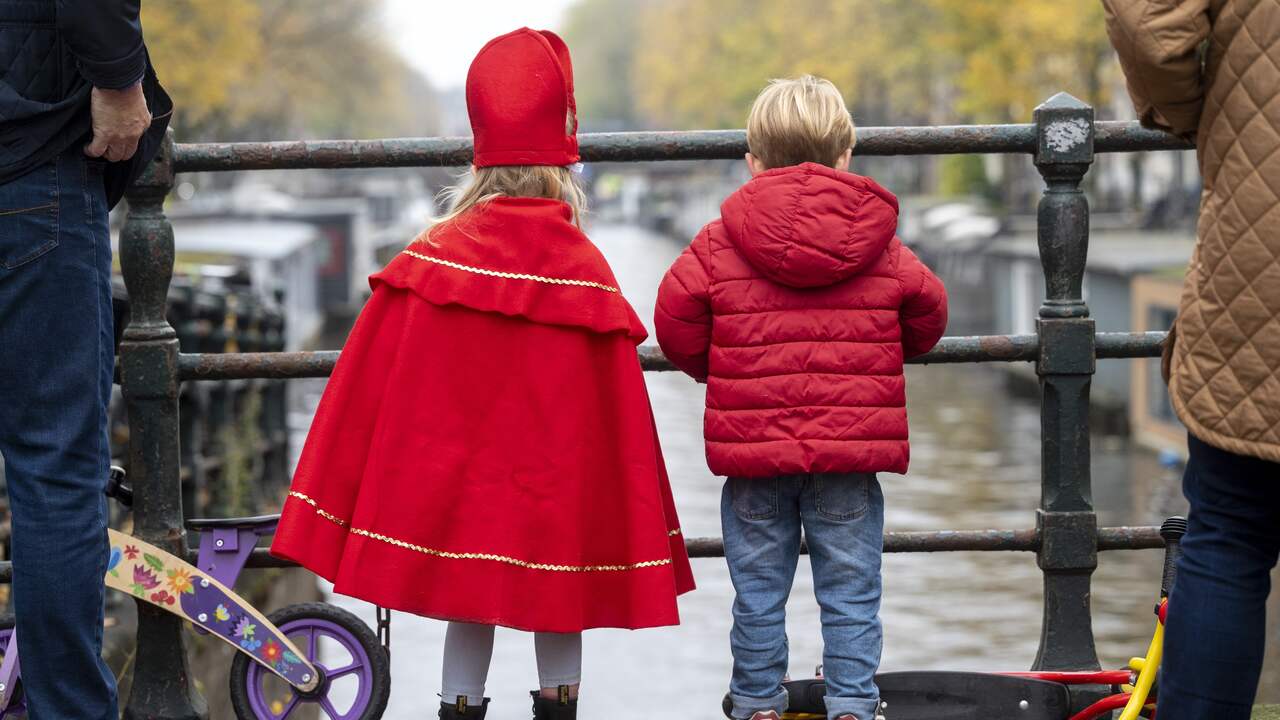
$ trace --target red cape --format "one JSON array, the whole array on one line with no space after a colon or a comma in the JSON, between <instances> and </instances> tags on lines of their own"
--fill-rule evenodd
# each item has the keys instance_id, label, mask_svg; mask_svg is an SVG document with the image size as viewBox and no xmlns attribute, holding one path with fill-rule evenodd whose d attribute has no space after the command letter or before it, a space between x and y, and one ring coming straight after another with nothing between
<instances>
[{"instance_id":1,"label":"red cape","mask_svg":"<svg viewBox=\"0 0 1280 720\"><path fill-rule=\"evenodd\" d=\"M380 605L436 618L500 625L535 631L572 632L595 627L635 628L678 624L676 596L694 587L635 347L646 334L601 254L573 224L568 206L550 200L499 198L418 240L370 280L374 293L358 319L323 395L300 460L271 551L334 582L336 591Z\"/></svg>"}]
</instances>

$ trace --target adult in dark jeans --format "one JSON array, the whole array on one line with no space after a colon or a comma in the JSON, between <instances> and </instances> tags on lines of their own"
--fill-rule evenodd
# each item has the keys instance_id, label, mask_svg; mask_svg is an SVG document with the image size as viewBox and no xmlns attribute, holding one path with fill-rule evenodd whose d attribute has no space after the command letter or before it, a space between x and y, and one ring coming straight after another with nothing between
<instances>
[{"instance_id":1,"label":"adult in dark jeans","mask_svg":"<svg viewBox=\"0 0 1280 720\"><path fill-rule=\"evenodd\" d=\"M1270 0L1104 0L1111 40L1119 54L1141 122L1195 140L1204 183L1197 243L1188 271L1178 319L1166 351L1165 372L1174 408L1191 433L1184 491L1190 503L1189 527L1170 600L1165 659L1160 685L1159 720L1244 720L1250 716L1265 650L1265 611L1272 571L1280 554L1280 95L1280 3Z\"/></svg>"},{"instance_id":2,"label":"adult in dark jeans","mask_svg":"<svg viewBox=\"0 0 1280 720\"><path fill-rule=\"evenodd\" d=\"M0 154L0 439L12 517L13 592L26 701L33 720L105 720L118 717L114 679L101 658L104 574L108 552L104 488L109 462L107 419L114 351L110 285L111 255L107 212L159 146L170 104L151 72L141 30L138 0L4 0L0 10Z\"/></svg>"}]
</instances>

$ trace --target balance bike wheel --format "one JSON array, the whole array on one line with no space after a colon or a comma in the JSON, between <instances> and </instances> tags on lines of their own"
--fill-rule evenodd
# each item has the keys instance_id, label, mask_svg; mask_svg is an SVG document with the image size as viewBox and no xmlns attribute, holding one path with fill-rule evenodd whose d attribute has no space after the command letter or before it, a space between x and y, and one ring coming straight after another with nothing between
<instances>
[{"instance_id":1,"label":"balance bike wheel","mask_svg":"<svg viewBox=\"0 0 1280 720\"><path fill-rule=\"evenodd\" d=\"M270 614L268 618L322 674L322 681L315 691L302 693L242 652L235 655L230 672L230 699L238 720L282 720L291 715L300 704L317 704L324 717L334 720L377 720L382 717L388 701L390 688L389 659L372 629L352 613L326 603L306 603L287 606ZM322 649L336 652L336 657L320 657Z\"/></svg>"}]
</instances>

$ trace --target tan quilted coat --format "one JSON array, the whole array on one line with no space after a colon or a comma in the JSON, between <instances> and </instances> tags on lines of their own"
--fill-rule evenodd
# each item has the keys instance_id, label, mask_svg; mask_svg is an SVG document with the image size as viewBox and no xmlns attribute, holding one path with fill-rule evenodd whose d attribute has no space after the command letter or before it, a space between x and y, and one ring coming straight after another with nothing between
<instances>
[{"instance_id":1,"label":"tan quilted coat","mask_svg":"<svg viewBox=\"0 0 1280 720\"><path fill-rule=\"evenodd\" d=\"M1198 242L1187 273L1176 331L1167 359L1172 400L1178 416L1195 436L1222 449L1280 462L1280 0L1105 0L1110 37L1120 56L1131 96L1144 124L1196 139L1203 180Z\"/></svg>"}]
</instances>

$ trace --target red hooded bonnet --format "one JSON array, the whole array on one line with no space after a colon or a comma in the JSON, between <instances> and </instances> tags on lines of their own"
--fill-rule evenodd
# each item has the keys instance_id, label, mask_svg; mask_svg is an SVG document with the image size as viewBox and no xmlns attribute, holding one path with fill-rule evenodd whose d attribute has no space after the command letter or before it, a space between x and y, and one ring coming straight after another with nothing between
<instances>
[{"instance_id":1,"label":"red hooded bonnet","mask_svg":"<svg viewBox=\"0 0 1280 720\"><path fill-rule=\"evenodd\" d=\"M491 40L480 50L470 67L466 83L466 98L474 139L474 166L479 167L510 165L535 165L564 166L578 162L577 124L571 60L566 43L554 33L522 28Z\"/></svg>"}]
</instances>

